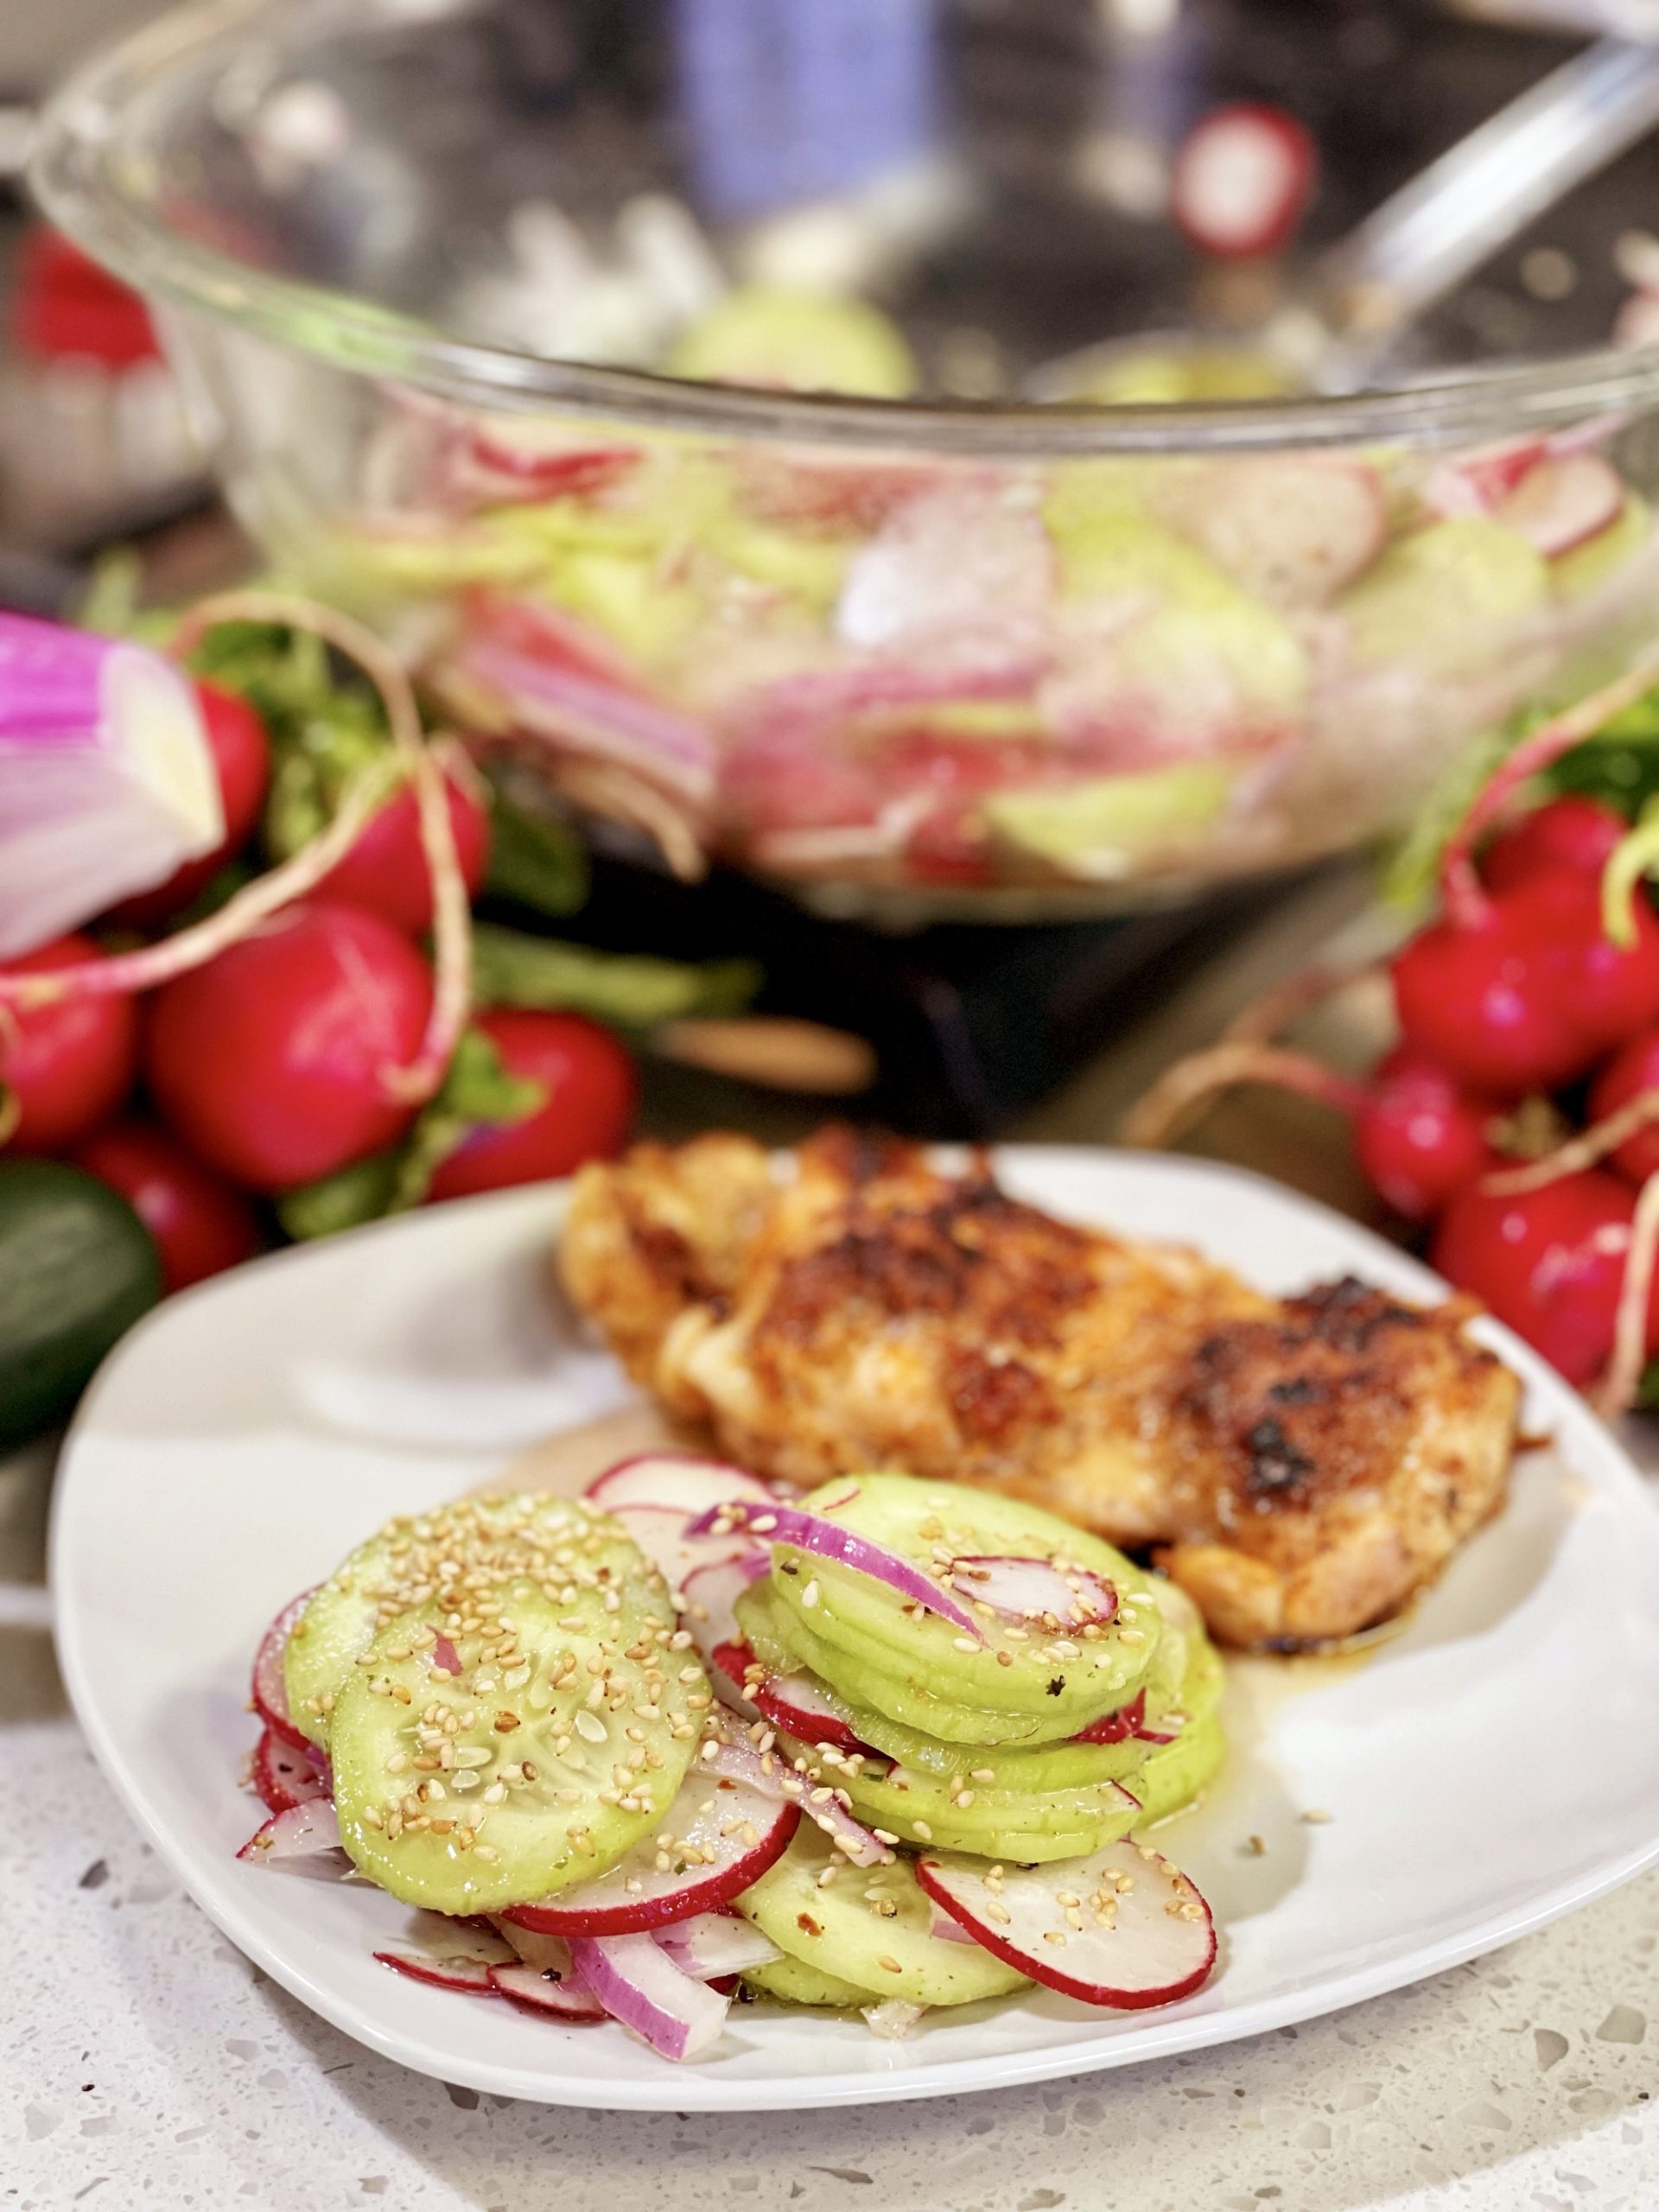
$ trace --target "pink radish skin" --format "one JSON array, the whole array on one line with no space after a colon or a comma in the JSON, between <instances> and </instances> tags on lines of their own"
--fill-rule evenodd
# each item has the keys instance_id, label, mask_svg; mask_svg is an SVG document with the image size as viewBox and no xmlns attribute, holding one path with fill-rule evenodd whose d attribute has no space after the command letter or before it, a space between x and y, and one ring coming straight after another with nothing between
<instances>
[{"instance_id":1,"label":"pink radish skin","mask_svg":"<svg viewBox=\"0 0 1659 2212\"><path fill-rule=\"evenodd\" d=\"M691 1523L686 1533L689 1538L741 1529L772 1544L794 1547L832 1560L886 1585L909 1603L919 1605L954 1624L982 1645L986 1637L971 1616L933 1580L902 1556L825 1517L772 1501L760 1506L734 1499L715 1506Z\"/></svg>"},{"instance_id":2,"label":"pink radish skin","mask_svg":"<svg viewBox=\"0 0 1659 2212\"><path fill-rule=\"evenodd\" d=\"M522 1963L512 1967L492 1967L486 1971L490 1991L527 2010L575 2024L601 2022L608 2017L603 2006L579 1979L555 1980Z\"/></svg>"},{"instance_id":3,"label":"pink radish skin","mask_svg":"<svg viewBox=\"0 0 1659 2212\"><path fill-rule=\"evenodd\" d=\"M271 1814L281 1814L306 1802L331 1796L332 1784L326 1758L312 1747L298 1748L281 1738L268 1726L255 1750L251 1770L254 1787Z\"/></svg>"},{"instance_id":4,"label":"pink radish skin","mask_svg":"<svg viewBox=\"0 0 1659 2212\"><path fill-rule=\"evenodd\" d=\"M764 1718L798 1741L818 1746L828 1745L842 1751L880 1758L859 1736L816 1678L803 1672L767 1677L751 1688L750 1695Z\"/></svg>"},{"instance_id":5,"label":"pink radish skin","mask_svg":"<svg viewBox=\"0 0 1659 2212\"><path fill-rule=\"evenodd\" d=\"M372 1955L377 1961L407 1978L449 1991L488 1997L498 1994L492 1976L504 1969L482 1960L459 1956L444 1960L422 1954L378 1950Z\"/></svg>"},{"instance_id":6,"label":"pink radish skin","mask_svg":"<svg viewBox=\"0 0 1659 2212\"><path fill-rule=\"evenodd\" d=\"M1530 471L1544 460L1549 449L1544 438L1523 435L1468 453L1433 469L1422 487L1423 500L1433 512L1446 518L1491 515L1516 490Z\"/></svg>"},{"instance_id":7,"label":"pink radish skin","mask_svg":"<svg viewBox=\"0 0 1659 2212\"><path fill-rule=\"evenodd\" d=\"M1193 128L1177 151L1172 179L1171 212L1179 230L1202 251L1224 258L1249 258L1275 251L1288 243L1300 224L1315 180L1318 154L1305 126L1281 110L1256 102L1237 102L1215 108Z\"/></svg>"},{"instance_id":8,"label":"pink radish skin","mask_svg":"<svg viewBox=\"0 0 1659 2212\"><path fill-rule=\"evenodd\" d=\"M1516 531L1548 558L1560 556L1596 537L1617 520L1624 505L1624 487L1614 470L1597 454L1586 453L1542 461L1527 474L1515 492L1496 510L1494 519Z\"/></svg>"},{"instance_id":9,"label":"pink radish skin","mask_svg":"<svg viewBox=\"0 0 1659 2212\"><path fill-rule=\"evenodd\" d=\"M571 1946L576 1970L610 2016L632 2030L664 2056L679 2063L700 2056L717 2042L723 2031L729 2002L704 1984L684 1974L648 1935L577 1939Z\"/></svg>"},{"instance_id":10,"label":"pink radish skin","mask_svg":"<svg viewBox=\"0 0 1659 2212\"><path fill-rule=\"evenodd\" d=\"M752 1885L783 1853L798 1824L798 1808L777 1791L716 1776L704 1763L696 1766L656 1830L600 1878L563 1891L555 1899L517 1906L500 1916L518 1928L565 1939L644 1932L720 1908ZM663 1872L657 1867L658 1833L669 1834L715 1856L679 1871ZM735 1832L734 1823L749 1827L753 1841Z\"/></svg>"},{"instance_id":11,"label":"pink radish skin","mask_svg":"<svg viewBox=\"0 0 1659 2212\"><path fill-rule=\"evenodd\" d=\"M273 1620L262 1638L254 1661L251 1692L253 1706L268 1729L296 1749L310 1751L310 1743L292 1720L288 1703L283 1659L290 1632L315 1592L309 1590L291 1600Z\"/></svg>"},{"instance_id":12,"label":"pink radish skin","mask_svg":"<svg viewBox=\"0 0 1659 2212\"><path fill-rule=\"evenodd\" d=\"M917 1862L920 1886L986 1950L1045 1986L1087 2004L1115 2010L1147 2009L1179 2001L1202 1986L1216 1963L1217 1941L1210 1909L1192 1881L1152 1849L1122 1840L1090 1855L1033 1869L1005 1868L994 1887L983 1861L957 1854L930 1854ZM1082 1929L1071 1925L1057 1893L1061 1890L1081 1898ZM1109 1898L1110 1925L1098 1923L1094 1900Z\"/></svg>"},{"instance_id":13,"label":"pink radish skin","mask_svg":"<svg viewBox=\"0 0 1659 2212\"><path fill-rule=\"evenodd\" d=\"M817 1792L809 1792L807 1781L770 1752L761 1753L747 1742L711 1742L704 1744L697 1769L702 1772L748 1783L761 1795L796 1805L829 1834L852 1865L862 1866L890 1863L894 1855L831 1794L821 1802L814 1802Z\"/></svg>"},{"instance_id":14,"label":"pink radish skin","mask_svg":"<svg viewBox=\"0 0 1659 2212\"><path fill-rule=\"evenodd\" d=\"M238 1859L251 1863L278 1863L287 1859L306 1858L340 1848L340 1834L332 1799L318 1798L302 1802L276 1815L261 1827L237 1853Z\"/></svg>"}]
</instances>

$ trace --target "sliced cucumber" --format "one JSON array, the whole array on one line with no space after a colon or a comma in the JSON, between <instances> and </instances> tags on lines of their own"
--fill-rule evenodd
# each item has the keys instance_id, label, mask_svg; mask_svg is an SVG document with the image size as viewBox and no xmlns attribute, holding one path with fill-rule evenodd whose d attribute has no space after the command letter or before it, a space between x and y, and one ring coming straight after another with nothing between
<instances>
[{"instance_id":1,"label":"sliced cucumber","mask_svg":"<svg viewBox=\"0 0 1659 2212\"><path fill-rule=\"evenodd\" d=\"M738 1909L786 1953L817 1971L852 1978L861 1988L925 2005L963 2005L1027 1986L1027 1978L976 1946L933 1936L934 1907L917 1883L912 1862L903 1857L873 1869L849 1866L818 1828L804 1824L783 1857L737 1900ZM828 1887L821 1886L820 1878L833 1867L835 1878Z\"/></svg>"},{"instance_id":2,"label":"sliced cucumber","mask_svg":"<svg viewBox=\"0 0 1659 2212\"><path fill-rule=\"evenodd\" d=\"M819 1651L813 1666L842 1694L932 1735L986 1743L1060 1740L1133 1695L1154 1660L1162 1619L1145 1575L1114 1548L1027 1503L898 1475L870 1474L833 1480L808 1497L808 1510L868 1537L939 1578L959 1559L998 1556L1034 1558L1111 1583L1118 1593L1119 1612L1107 1626L1091 1624L1073 1634L1025 1626L979 1607L980 1644L937 1613L916 1616L895 1591L868 1575L788 1546L777 1546L769 1585L791 1634L803 1629Z\"/></svg>"},{"instance_id":3,"label":"sliced cucumber","mask_svg":"<svg viewBox=\"0 0 1659 2212\"><path fill-rule=\"evenodd\" d=\"M746 1970L741 1979L753 1991L778 2000L800 2005L856 2009L877 2001L875 1993L786 1954L762 1967Z\"/></svg>"},{"instance_id":4,"label":"sliced cucumber","mask_svg":"<svg viewBox=\"0 0 1659 2212\"><path fill-rule=\"evenodd\" d=\"M358 1548L317 1591L289 1636L283 1662L290 1714L302 1732L320 1746L328 1742L331 1701L376 1635L397 1617L436 1601L458 1626L469 1618L474 1592L501 1580L527 1574L550 1597L590 1589L632 1591L639 1602L660 1599L657 1610L673 1625L665 1587L618 1523L581 1502L534 1492L460 1498L422 1515L397 1518Z\"/></svg>"},{"instance_id":5,"label":"sliced cucumber","mask_svg":"<svg viewBox=\"0 0 1659 2212\"><path fill-rule=\"evenodd\" d=\"M1138 1832L1183 1808L1211 1783L1224 1761L1226 1740L1218 1712L1212 1710L1191 1720L1173 1744L1157 1749L1133 1779L1132 1790L1141 1801L1142 1810L1135 1823Z\"/></svg>"},{"instance_id":6,"label":"sliced cucumber","mask_svg":"<svg viewBox=\"0 0 1659 2212\"><path fill-rule=\"evenodd\" d=\"M942 1780L894 1769L900 1780L862 1771L856 1776L825 1774L824 1780L841 1782L858 1817L907 1843L936 1846L1030 1863L1090 1853L1129 1832L1143 1818L1140 1801L1109 1782L1094 1788L1020 1796L970 1783L962 1794L954 1794Z\"/></svg>"},{"instance_id":7,"label":"sliced cucumber","mask_svg":"<svg viewBox=\"0 0 1659 2212\"><path fill-rule=\"evenodd\" d=\"M601 1874L663 1820L690 1764L711 1697L696 1653L681 1644L664 1596L643 1602L610 1580L567 1584L552 1597L524 1576L477 1595L465 1620L435 1603L398 1617L382 1629L335 1695L330 1717L330 1750L341 1840L358 1868L403 1901L452 1914L474 1914L532 1902Z\"/></svg>"}]
</instances>

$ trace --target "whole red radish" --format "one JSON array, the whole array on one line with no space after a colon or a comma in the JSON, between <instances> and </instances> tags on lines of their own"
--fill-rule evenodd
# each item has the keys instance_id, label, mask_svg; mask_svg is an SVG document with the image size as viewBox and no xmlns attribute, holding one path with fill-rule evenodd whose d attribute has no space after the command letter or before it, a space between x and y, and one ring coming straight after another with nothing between
<instances>
[{"instance_id":1,"label":"whole red radish","mask_svg":"<svg viewBox=\"0 0 1659 2212\"><path fill-rule=\"evenodd\" d=\"M1471 1088L1503 1097L1558 1087L1582 1074L1603 1054L1659 1015L1659 923L1643 899L1632 902L1633 944L1626 950L1605 933L1599 882L1594 878L1554 868L1529 875L1465 918L1449 913L1408 943L1393 964L1396 1001L1404 1037Z\"/></svg>"},{"instance_id":2,"label":"whole red radish","mask_svg":"<svg viewBox=\"0 0 1659 2212\"><path fill-rule=\"evenodd\" d=\"M632 1057L613 1033L579 1014L498 1008L478 1014L474 1024L490 1039L508 1074L540 1084L546 1091L545 1102L517 1122L479 1125L437 1168L428 1193L435 1201L568 1174L589 1160L614 1156L626 1142L638 1101L638 1079Z\"/></svg>"},{"instance_id":3,"label":"whole red radish","mask_svg":"<svg viewBox=\"0 0 1659 2212\"><path fill-rule=\"evenodd\" d=\"M96 1133L73 1154L74 1163L124 1196L150 1232L160 1255L165 1291L174 1293L252 1257L263 1246L258 1219L245 1196L194 1159L162 1129L137 1120L124 1120Z\"/></svg>"},{"instance_id":4,"label":"whole red radish","mask_svg":"<svg viewBox=\"0 0 1659 2212\"><path fill-rule=\"evenodd\" d=\"M1455 1198L1444 1217L1431 1250L1431 1262L1449 1281L1477 1296L1578 1387L1588 1385L1605 1369L1611 1352L1636 1200L1629 1186L1614 1176L1590 1169L1522 1193L1502 1197L1473 1186ZM1649 1347L1659 1340L1659 1312L1649 1305Z\"/></svg>"},{"instance_id":5,"label":"whole red radish","mask_svg":"<svg viewBox=\"0 0 1659 2212\"><path fill-rule=\"evenodd\" d=\"M414 791L406 785L373 815L344 858L322 881L319 895L373 912L412 936L431 929L434 917L430 875L421 836L418 804ZM453 778L446 778L446 793L458 861L470 899L481 887L488 861L490 827L486 809L471 791Z\"/></svg>"},{"instance_id":6,"label":"whole red radish","mask_svg":"<svg viewBox=\"0 0 1659 2212\"><path fill-rule=\"evenodd\" d=\"M409 1126L414 1109L395 1099L385 1077L415 1056L433 1001L431 971L408 938L377 914L319 900L289 909L204 966L164 986L156 995L146 1039L145 1067L151 1094L165 1119L201 1158L249 1190L277 1194L326 1175L395 1141Z\"/></svg>"},{"instance_id":7,"label":"whole red radish","mask_svg":"<svg viewBox=\"0 0 1659 2212\"><path fill-rule=\"evenodd\" d=\"M253 708L244 699L210 683L198 681L196 687L219 782L225 823L224 836L212 852L182 864L164 882L120 903L109 918L137 928L153 929L192 904L222 867L244 847L254 830L265 798L270 772L270 748L264 724Z\"/></svg>"},{"instance_id":8,"label":"whole red radish","mask_svg":"<svg viewBox=\"0 0 1659 2212\"><path fill-rule=\"evenodd\" d=\"M24 1009L0 1009L0 1084L17 1116L9 1141L12 1150L35 1154L58 1153L73 1146L116 1111L133 1085L138 1058L138 1018L130 997L87 995ZM77 967L100 957L98 947L84 937L71 933L4 964L9 976Z\"/></svg>"},{"instance_id":9,"label":"whole red radish","mask_svg":"<svg viewBox=\"0 0 1659 2212\"><path fill-rule=\"evenodd\" d=\"M1510 890L1528 877L1547 869L1563 868L1598 878L1612 853L1629 834L1630 824L1615 809L1589 797L1570 793L1535 808L1511 828L1497 836L1481 856L1480 875L1494 894Z\"/></svg>"},{"instance_id":10,"label":"whole red radish","mask_svg":"<svg viewBox=\"0 0 1659 2212\"><path fill-rule=\"evenodd\" d=\"M1609 1118L1643 1091L1659 1090L1659 1027L1647 1029L1631 1039L1599 1073L1588 1097L1588 1117L1592 1125ZM1623 1174L1639 1185L1659 1170L1659 1120L1632 1135L1611 1155L1613 1163Z\"/></svg>"},{"instance_id":11,"label":"whole red radish","mask_svg":"<svg viewBox=\"0 0 1659 2212\"><path fill-rule=\"evenodd\" d=\"M1412 1221L1433 1218L1454 1196L1497 1161L1486 1132L1498 1109L1493 1101L1471 1095L1441 1067L1407 1046L1389 1053L1374 1071L1370 1093L1354 1116L1354 1143L1358 1161L1374 1189L1397 1211Z\"/></svg>"}]
</instances>

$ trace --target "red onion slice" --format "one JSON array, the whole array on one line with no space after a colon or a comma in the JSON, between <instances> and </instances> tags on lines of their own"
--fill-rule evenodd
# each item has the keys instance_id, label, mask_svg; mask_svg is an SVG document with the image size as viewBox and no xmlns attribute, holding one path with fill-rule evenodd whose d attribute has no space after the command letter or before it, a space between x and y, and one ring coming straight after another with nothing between
<instances>
[{"instance_id":1,"label":"red onion slice","mask_svg":"<svg viewBox=\"0 0 1659 2212\"><path fill-rule=\"evenodd\" d=\"M899 2040L909 2035L930 2008L895 1997L861 2008L863 2018L872 2034L883 2040Z\"/></svg>"},{"instance_id":2,"label":"red onion slice","mask_svg":"<svg viewBox=\"0 0 1659 2212\"><path fill-rule=\"evenodd\" d=\"M725 1912L702 1913L654 1931L654 1940L681 1971L696 1980L707 1981L728 1975L737 1975L770 1962L780 1955L779 1948L750 1922Z\"/></svg>"},{"instance_id":3,"label":"red onion slice","mask_svg":"<svg viewBox=\"0 0 1659 2212\"><path fill-rule=\"evenodd\" d=\"M685 1974L648 1935L637 1935L575 1939L571 1947L575 1969L609 2015L636 2033L664 2056L679 2063L700 2056L717 2042L723 2031L729 2000Z\"/></svg>"},{"instance_id":4,"label":"red onion slice","mask_svg":"<svg viewBox=\"0 0 1659 2212\"><path fill-rule=\"evenodd\" d=\"M294 1599L276 1615L263 1636L254 1662L250 1693L256 1710L267 1726L283 1740L299 1749L310 1749L309 1741L293 1721L288 1703L283 1662L286 1645L292 1629L315 1592L309 1589Z\"/></svg>"},{"instance_id":5,"label":"red onion slice","mask_svg":"<svg viewBox=\"0 0 1659 2212\"><path fill-rule=\"evenodd\" d=\"M820 1785L797 1773L779 1753L759 1751L750 1744L713 1739L705 1743L695 1772L721 1775L749 1785L762 1794L797 1805L823 1830L853 1865L862 1866L889 1863L894 1853L842 1805L834 1790L822 1796Z\"/></svg>"},{"instance_id":6,"label":"red onion slice","mask_svg":"<svg viewBox=\"0 0 1659 2212\"><path fill-rule=\"evenodd\" d=\"M252 1863L272 1863L286 1859L309 1857L340 1847L341 1840L335 1809L332 1799L319 1798L297 1803L266 1821L237 1853L238 1859Z\"/></svg>"},{"instance_id":7,"label":"red onion slice","mask_svg":"<svg viewBox=\"0 0 1659 2212\"><path fill-rule=\"evenodd\" d=\"M488 1968L490 1990L526 2010L553 2016L572 2023L595 2023L608 2018L605 2008L578 1976L555 1980L525 1964Z\"/></svg>"},{"instance_id":8,"label":"red onion slice","mask_svg":"<svg viewBox=\"0 0 1659 2212\"><path fill-rule=\"evenodd\" d=\"M742 1529L772 1544L785 1544L815 1554L886 1585L910 1604L920 1604L982 1643L986 1638L969 1614L931 1578L904 1557L822 1516L773 1502L758 1503L734 1498L714 1507L693 1522L686 1533L692 1537Z\"/></svg>"},{"instance_id":9,"label":"red onion slice","mask_svg":"<svg viewBox=\"0 0 1659 2212\"><path fill-rule=\"evenodd\" d=\"M1039 1557L964 1556L952 1561L951 1580L956 1589L1001 1616L1022 1623L1035 1623L1060 1633L1092 1625L1103 1627L1115 1618L1119 1603L1115 1587L1087 1569L1063 1569Z\"/></svg>"}]
</instances>

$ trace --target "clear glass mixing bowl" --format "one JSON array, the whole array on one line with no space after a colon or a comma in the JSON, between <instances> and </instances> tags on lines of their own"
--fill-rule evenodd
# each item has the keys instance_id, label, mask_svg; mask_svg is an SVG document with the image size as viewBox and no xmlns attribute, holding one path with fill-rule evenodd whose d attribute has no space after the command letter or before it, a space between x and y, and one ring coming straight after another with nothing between
<instances>
[{"instance_id":1,"label":"clear glass mixing bowl","mask_svg":"<svg viewBox=\"0 0 1659 2212\"><path fill-rule=\"evenodd\" d=\"M1452 368L1359 397L1148 405L1033 403L1040 364L1179 311L1191 267L1160 208L1169 142L1217 86L1251 90L1244 56L1294 52L1227 19L1224 37L1147 0L290 0L174 16L82 72L46 118L34 173L47 208L82 245L152 296L237 512L286 576L367 613L404 640L456 726L580 810L630 825L686 874L715 856L836 911L908 922L946 912L1035 918L1141 904L1339 849L1402 819L1460 744L1532 704L1571 696L1659 633L1659 544L1646 502L1659 483L1659 356L1605 352ZM1346 66L1302 99L1328 151L1325 219L1349 219L1392 181L1345 161L1378 87Z\"/></svg>"}]
</instances>

